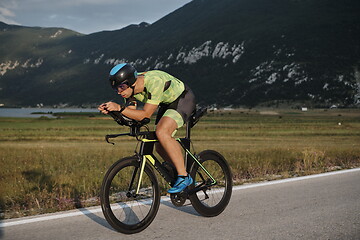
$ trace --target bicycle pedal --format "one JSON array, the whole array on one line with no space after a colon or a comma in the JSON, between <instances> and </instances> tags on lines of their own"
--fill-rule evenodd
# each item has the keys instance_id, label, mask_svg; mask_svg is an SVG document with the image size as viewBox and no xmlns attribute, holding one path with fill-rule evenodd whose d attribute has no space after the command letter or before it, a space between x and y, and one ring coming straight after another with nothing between
<instances>
[{"instance_id":1,"label":"bicycle pedal","mask_svg":"<svg viewBox=\"0 0 360 240\"><path fill-rule=\"evenodd\" d=\"M186 194L184 194L184 190L183 192L171 194L170 195L171 202L172 202L174 206L179 207L183 206L187 199L188 199L188 195Z\"/></svg>"}]
</instances>

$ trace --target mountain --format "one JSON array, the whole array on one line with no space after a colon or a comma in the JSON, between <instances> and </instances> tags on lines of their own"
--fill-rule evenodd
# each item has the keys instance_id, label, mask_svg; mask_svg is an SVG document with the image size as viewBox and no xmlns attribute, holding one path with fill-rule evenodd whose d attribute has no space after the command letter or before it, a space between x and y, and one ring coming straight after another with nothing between
<instances>
[{"instance_id":1,"label":"mountain","mask_svg":"<svg viewBox=\"0 0 360 240\"><path fill-rule=\"evenodd\" d=\"M336 104L345 107L360 106L360 13L360 0L221 0L194 0L152 24L142 23L114 31L105 31L87 35L83 35L70 30L59 28L35 28L7 25L0 22L0 103L15 106L27 106L42 103L46 105L91 105L118 98L109 86L107 80L108 72L114 64L122 62L132 63L140 71L159 69L169 72L182 80L194 90L199 103L207 105L230 106L255 106L259 105L272 106L280 104L318 106L324 107Z\"/></svg>"}]
</instances>

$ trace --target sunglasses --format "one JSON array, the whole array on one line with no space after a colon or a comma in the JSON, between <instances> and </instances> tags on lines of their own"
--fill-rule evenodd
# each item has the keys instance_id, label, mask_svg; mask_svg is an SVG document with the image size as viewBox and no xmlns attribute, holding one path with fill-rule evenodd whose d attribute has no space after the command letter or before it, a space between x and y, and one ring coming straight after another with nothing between
<instances>
[{"instance_id":1,"label":"sunglasses","mask_svg":"<svg viewBox=\"0 0 360 240\"><path fill-rule=\"evenodd\" d=\"M122 83L113 89L115 90L115 91L120 93L125 90L129 88L129 85L126 83Z\"/></svg>"}]
</instances>

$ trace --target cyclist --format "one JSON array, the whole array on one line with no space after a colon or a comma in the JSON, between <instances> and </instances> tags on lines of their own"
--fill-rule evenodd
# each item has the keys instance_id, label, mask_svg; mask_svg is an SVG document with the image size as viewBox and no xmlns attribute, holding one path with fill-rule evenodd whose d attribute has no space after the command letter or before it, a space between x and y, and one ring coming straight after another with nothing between
<instances>
[{"instance_id":1,"label":"cyclist","mask_svg":"<svg viewBox=\"0 0 360 240\"><path fill-rule=\"evenodd\" d=\"M192 91L183 82L171 75L163 71L155 70L139 73L136 70L131 64L123 63L115 66L111 69L109 79L112 87L119 95L128 100L124 104L112 102L108 102L101 104L98 108L102 113L106 114L110 111L119 111L125 116L140 121L145 118L150 118L160 105L155 122L156 128L156 134L160 144L156 146L157 152L167 161L171 161L174 165L178 173L178 177L173 187L168 190L169 193L177 193L182 191L188 186L192 184L193 180L186 170L180 145L173 137L178 128L182 127L188 120L195 108L195 97ZM143 109L137 109L136 100L145 103Z\"/></svg>"}]
</instances>

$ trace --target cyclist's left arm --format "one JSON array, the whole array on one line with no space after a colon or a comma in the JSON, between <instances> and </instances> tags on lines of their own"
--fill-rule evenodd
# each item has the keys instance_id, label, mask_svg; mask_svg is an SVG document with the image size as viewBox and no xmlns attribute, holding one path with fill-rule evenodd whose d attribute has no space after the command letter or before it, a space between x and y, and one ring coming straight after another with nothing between
<instances>
[{"instance_id":1,"label":"cyclist's left arm","mask_svg":"<svg viewBox=\"0 0 360 240\"><path fill-rule=\"evenodd\" d=\"M129 99L127 102L127 108L132 109L137 109L137 102L135 98L131 98L133 99Z\"/></svg>"}]
</instances>

